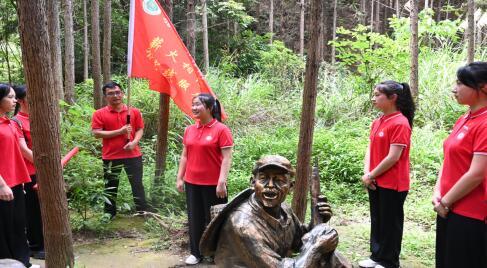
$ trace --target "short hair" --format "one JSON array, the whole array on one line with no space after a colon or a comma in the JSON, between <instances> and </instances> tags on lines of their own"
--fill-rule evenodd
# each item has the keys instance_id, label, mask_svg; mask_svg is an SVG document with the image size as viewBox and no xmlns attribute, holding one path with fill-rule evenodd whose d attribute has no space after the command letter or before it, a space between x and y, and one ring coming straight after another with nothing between
<instances>
[{"instance_id":1,"label":"short hair","mask_svg":"<svg viewBox=\"0 0 487 268\"><path fill-rule=\"evenodd\" d=\"M103 85L102 89L103 95L106 95L106 90L107 88L112 89L116 88L116 87L120 88L121 91L123 91L123 89L117 82L113 81L111 81L107 82L107 83Z\"/></svg>"}]
</instances>

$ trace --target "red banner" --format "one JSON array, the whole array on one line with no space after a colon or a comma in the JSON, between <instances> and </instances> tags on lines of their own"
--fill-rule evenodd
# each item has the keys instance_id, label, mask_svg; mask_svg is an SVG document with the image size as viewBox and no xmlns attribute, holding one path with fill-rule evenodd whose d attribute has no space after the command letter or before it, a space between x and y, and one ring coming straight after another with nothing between
<instances>
[{"instance_id":1,"label":"red banner","mask_svg":"<svg viewBox=\"0 0 487 268\"><path fill-rule=\"evenodd\" d=\"M128 76L131 77L148 79L150 89L170 95L174 102L183 112L192 117L191 106L192 98L199 93L210 93L216 98L200 70L178 34L174 26L160 5L157 0L131 0L130 13L128 47ZM222 119L227 117L223 111Z\"/></svg>"}]
</instances>

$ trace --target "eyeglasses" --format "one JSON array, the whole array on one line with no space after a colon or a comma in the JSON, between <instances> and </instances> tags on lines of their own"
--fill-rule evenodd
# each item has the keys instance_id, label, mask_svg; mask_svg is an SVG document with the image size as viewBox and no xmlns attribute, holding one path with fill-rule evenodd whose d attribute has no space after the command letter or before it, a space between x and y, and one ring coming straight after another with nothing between
<instances>
[{"instance_id":1,"label":"eyeglasses","mask_svg":"<svg viewBox=\"0 0 487 268\"><path fill-rule=\"evenodd\" d=\"M121 91L114 91L106 93L106 96L111 96L109 97L114 96L119 96L123 94L123 92Z\"/></svg>"}]
</instances>

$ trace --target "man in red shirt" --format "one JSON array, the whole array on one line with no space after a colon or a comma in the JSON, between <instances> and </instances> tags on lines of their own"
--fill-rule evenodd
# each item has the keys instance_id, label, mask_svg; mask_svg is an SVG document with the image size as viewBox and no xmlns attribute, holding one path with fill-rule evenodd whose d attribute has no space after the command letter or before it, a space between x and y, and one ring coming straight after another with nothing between
<instances>
[{"instance_id":1,"label":"man in red shirt","mask_svg":"<svg viewBox=\"0 0 487 268\"><path fill-rule=\"evenodd\" d=\"M116 199L119 182L119 176L123 167L130 182L134 199L135 206L137 211L144 211L148 209L142 179L143 175L142 154L138 144L143 134L144 123L140 111L135 108L126 106L123 102L124 93L120 85L114 82L109 82L103 86L102 90L108 105L98 110L93 114L92 123L92 132L96 138L102 138L102 156L104 169L105 189L110 203L105 203L105 212L110 214L112 219L116 214Z\"/></svg>"}]
</instances>

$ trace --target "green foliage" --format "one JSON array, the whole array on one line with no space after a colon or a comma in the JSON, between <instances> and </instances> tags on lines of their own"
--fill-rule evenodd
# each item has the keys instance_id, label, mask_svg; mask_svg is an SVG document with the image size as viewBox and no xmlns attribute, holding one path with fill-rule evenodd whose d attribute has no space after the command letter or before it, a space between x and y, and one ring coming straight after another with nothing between
<instances>
[{"instance_id":1,"label":"green foliage","mask_svg":"<svg viewBox=\"0 0 487 268\"><path fill-rule=\"evenodd\" d=\"M339 28L337 32L339 36L337 41L332 42L336 47L337 57L340 61L339 64L355 70L360 76L354 77L357 79L358 89L360 93L368 92L373 86L385 77L393 78L394 77L404 77L407 75L409 55L408 50L407 40L393 39L387 36L374 32L369 31L365 26L360 25L351 31L344 28Z\"/></svg>"},{"instance_id":2,"label":"green foliage","mask_svg":"<svg viewBox=\"0 0 487 268\"><path fill-rule=\"evenodd\" d=\"M230 19L233 23L238 23L241 27L246 28L256 20L253 17L247 14L245 5L240 1L229 0L227 1L209 1L210 14L211 14L211 10L215 10L213 15Z\"/></svg>"}]
</instances>

